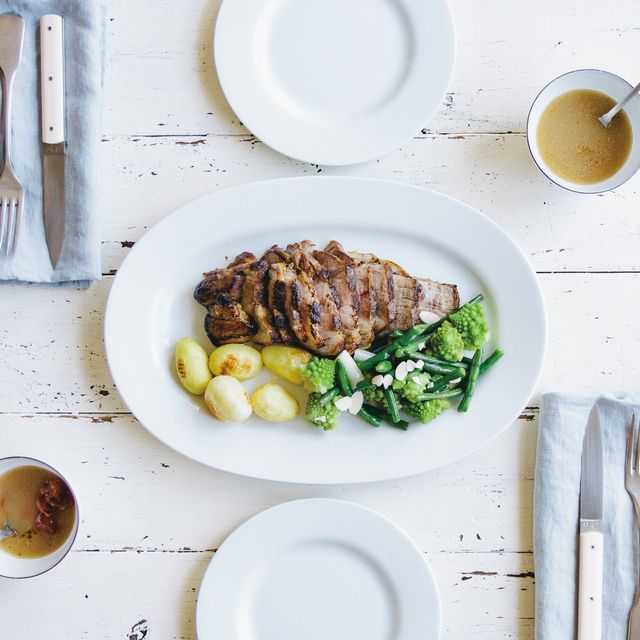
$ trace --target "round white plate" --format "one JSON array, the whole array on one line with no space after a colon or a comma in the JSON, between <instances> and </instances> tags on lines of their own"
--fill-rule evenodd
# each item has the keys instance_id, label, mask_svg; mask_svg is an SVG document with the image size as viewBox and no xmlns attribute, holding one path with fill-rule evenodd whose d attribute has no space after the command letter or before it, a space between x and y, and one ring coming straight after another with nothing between
<instances>
[{"instance_id":1,"label":"round white plate","mask_svg":"<svg viewBox=\"0 0 640 640\"><path fill-rule=\"evenodd\" d=\"M420 473L461 459L492 440L516 419L533 392L542 363L545 341L545 314L537 279L523 254L501 229L478 211L439 193L405 185L374 180L317 176L262 182L215 193L182 208L162 220L135 245L114 279L104 322L106 350L113 378L125 402L142 424L169 446L210 466L249 476L301 483L339 483L381 480ZM193 300L193 291L204 271L222 267L244 250L259 254L275 243L282 245L308 238L321 245L334 238L350 250L364 250L398 263L413 275L458 284L463 301L483 291L493 335L487 353L499 345L507 354L479 383L468 414L448 411L430 425L416 425L406 432L387 427L373 428L351 415L342 416L340 428L326 433L299 417L286 424L268 423L254 416L241 425L215 421L200 399L184 391L174 371L174 348L181 336L193 336L205 347L211 346L202 326L206 310ZM250 391L271 378L267 370L244 385ZM298 387L288 386L304 405L305 393Z\"/></svg>"},{"instance_id":2,"label":"round white plate","mask_svg":"<svg viewBox=\"0 0 640 640\"><path fill-rule=\"evenodd\" d=\"M406 534L390 521L375 512L358 505L340 500L306 499L278 505L251 518L228 537L215 555L203 579L197 602L197 633L199 640L230 638L237 640L416 640L437 640L440 636L440 602L435 582L424 556Z\"/></svg>"},{"instance_id":3,"label":"round white plate","mask_svg":"<svg viewBox=\"0 0 640 640\"><path fill-rule=\"evenodd\" d=\"M455 33L447 0L233 0L224 0L217 21L214 44L215 63L222 88L229 103L245 126L272 148L297 159L325 165L345 165L373 159L391 151L419 132L442 102L452 74L455 52Z\"/></svg>"}]
</instances>

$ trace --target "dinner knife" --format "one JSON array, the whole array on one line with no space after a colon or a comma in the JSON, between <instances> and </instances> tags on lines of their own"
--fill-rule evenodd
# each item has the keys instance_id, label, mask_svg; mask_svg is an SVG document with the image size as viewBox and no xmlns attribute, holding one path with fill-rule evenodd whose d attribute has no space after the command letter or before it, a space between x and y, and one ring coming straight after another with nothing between
<instances>
[{"instance_id":1,"label":"dinner knife","mask_svg":"<svg viewBox=\"0 0 640 640\"><path fill-rule=\"evenodd\" d=\"M66 217L65 178L65 137L63 19L56 15L44 15L40 22L42 120L43 188L44 218L45 233L51 264L55 270L63 249Z\"/></svg>"},{"instance_id":2,"label":"dinner knife","mask_svg":"<svg viewBox=\"0 0 640 640\"><path fill-rule=\"evenodd\" d=\"M579 566L578 625L577 640L601 640L602 636L603 551L604 542L603 529L603 456L601 430L599 414L595 405L590 412L583 441L581 471L580 494Z\"/></svg>"}]
</instances>

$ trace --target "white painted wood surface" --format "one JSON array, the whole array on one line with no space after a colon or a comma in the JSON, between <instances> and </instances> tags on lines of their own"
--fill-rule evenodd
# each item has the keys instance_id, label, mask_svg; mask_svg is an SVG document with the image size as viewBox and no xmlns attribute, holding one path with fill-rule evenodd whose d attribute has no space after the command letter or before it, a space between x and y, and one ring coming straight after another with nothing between
<instances>
[{"instance_id":1,"label":"white painted wood surface","mask_svg":"<svg viewBox=\"0 0 640 640\"><path fill-rule=\"evenodd\" d=\"M609 391L637 388L640 354L636 316L640 301L638 177L613 194L579 197L550 185L530 162L523 133L528 106L539 89L555 75L574 68L601 67L637 81L634 54L640 44L636 0L618 0L614 11L605 11L593 0L541 0L525 5L507 0L452 0L459 44L457 67L446 102L431 122L400 150L380 160L355 167L330 169L294 162L267 149L241 126L219 92L211 57L211 33L220 0L107 0L107 43L102 152L103 281L87 291L19 286L2 287L0 297L0 455L22 454L42 457L68 474L79 493L82 523L76 547L67 559L49 574L29 581L0 581L1 638L141 638L130 629L145 619L149 638L195 638L194 612L198 585L214 550L239 523L268 506L299 497L330 496L361 502L392 518L412 536L430 559L442 592L445 639L533 639L532 500L538 393L517 423L498 440L466 461L435 473L406 480L353 487L318 488L256 481L206 469L173 453L150 436L127 411L113 385L104 358L101 321L112 278L132 244L151 226L178 206L214 190L255 180L316 173L372 176L435 188L480 208L515 237L539 273L549 309L550 344L540 390Z\"/></svg>"}]
</instances>

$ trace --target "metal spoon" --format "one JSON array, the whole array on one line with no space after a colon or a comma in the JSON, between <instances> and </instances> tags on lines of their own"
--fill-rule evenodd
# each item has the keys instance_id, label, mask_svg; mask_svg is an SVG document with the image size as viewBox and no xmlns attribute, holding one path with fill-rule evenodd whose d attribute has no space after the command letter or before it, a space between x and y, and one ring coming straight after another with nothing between
<instances>
[{"instance_id":1,"label":"metal spoon","mask_svg":"<svg viewBox=\"0 0 640 640\"><path fill-rule=\"evenodd\" d=\"M609 127L611 121L617 114L640 90L640 83L638 83L624 99L616 104L612 109L603 115L598 118L599 122L605 127Z\"/></svg>"},{"instance_id":2,"label":"metal spoon","mask_svg":"<svg viewBox=\"0 0 640 640\"><path fill-rule=\"evenodd\" d=\"M4 540L6 538L13 536L17 534L17 531L11 527L8 523L5 523L3 527L0 530L0 541Z\"/></svg>"}]
</instances>

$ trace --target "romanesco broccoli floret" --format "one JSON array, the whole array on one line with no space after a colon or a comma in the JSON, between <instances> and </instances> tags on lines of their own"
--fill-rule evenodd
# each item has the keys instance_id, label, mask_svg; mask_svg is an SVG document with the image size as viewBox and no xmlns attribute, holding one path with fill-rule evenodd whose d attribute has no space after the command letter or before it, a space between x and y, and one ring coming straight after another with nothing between
<instances>
[{"instance_id":1,"label":"romanesco broccoli floret","mask_svg":"<svg viewBox=\"0 0 640 640\"><path fill-rule=\"evenodd\" d=\"M322 394L335 386L335 369L336 365L335 360L327 358L322 358L314 356L308 363L302 365L300 369L301 376L303 380L304 387L308 392Z\"/></svg>"},{"instance_id":2,"label":"romanesco broccoli floret","mask_svg":"<svg viewBox=\"0 0 640 640\"><path fill-rule=\"evenodd\" d=\"M406 405L403 409L403 411L416 420L424 424L428 423L436 418L446 409L451 405L447 399L434 399L432 400Z\"/></svg>"},{"instance_id":3,"label":"romanesco broccoli floret","mask_svg":"<svg viewBox=\"0 0 640 640\"><path fill-rule=\"evenodd\" d=\"M433 334L429 342L429 349L435 356L453 362L458 362L462 360L464 349L464 342L463 338L456 328L448 321L445 321Z\"/></svg>"},{"instance_id":4,"label":"romanesco broccoli floret","mask_svg":"<svg viewBox=\"0 0 640 640\"><path fill-rule=\"evenodd\" d=\"M418 396L424 393L430 380L430 375L426 372L417 373L409 374L405 380L405 385L403 386L401 395L411 403L417 402L417 396Z\"/></svg>"},{"instance_id":5,"label":"romanesco broccoli floret","mask_svg":"<svg viewBox=\"0 0 640 640\"><path fill-rule=\"evenodd\" d=\"M388 405L382 387L372 386L363 390L364 402L376 406L388 409ZM400 398L402 394L402 390L406 384L406 379L404 380L394 380L391 386L392 390L396 393L396 397L398 401L398 405L401 406Z\"/></svg>"},{"instance_id":6,"label":"romanesco broccoli floret","mask_svg":"<svg viewBox=\"0 0 640 640\"><path fill-rule=\"evenodd\" d=\"M489 338L489 330L481 303L474 303L472 304L466 304L450 316L451 323L461 335L463 339L465 349L473 350L479 348Z\"/></svg>"},{"instance_id":7,"label":"romanesco broccoli floret","mask_svg":"<svg viewBox=\"0 0 640 640\"><path fill-rule=\"evenodd\" d=\"M305 415L306 419L313 423L313 424L326 430L332 430L338 426L340 412L332 401L323 406L320 403L321 394L317 393L311 393L308 397L305 409Z\"/></svg>"}]
</instances>

